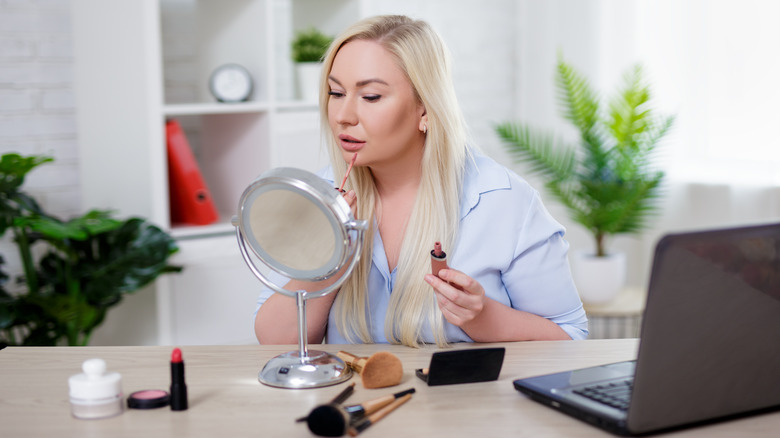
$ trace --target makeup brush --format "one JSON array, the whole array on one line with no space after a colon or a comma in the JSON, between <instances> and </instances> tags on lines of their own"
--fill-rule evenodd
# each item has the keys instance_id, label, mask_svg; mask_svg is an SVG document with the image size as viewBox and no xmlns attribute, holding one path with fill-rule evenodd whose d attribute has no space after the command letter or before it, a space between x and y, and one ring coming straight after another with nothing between
<instances>
[{"instance_id":1,"label":"makeup brush","mask_svg":"<svg viewBox=\"0 0 780 438\"><path fill-rule=\"evenodd\" d=\"M377 422L396 409L406 402L411 398L412 394L407 394L404 396L399 398L378 411L362 419L353 426L350 426L347 431L350 436L354 437L373 424Z\"/></svg>"},{"instance_id":2,"label":"makeup brush","mask_svg":"<svg viewBox=\"0 0 780 438\"><path fill-rule=\"evenodd\" d=\"M353 381L350 385L343 390L335 397L327 404L335 405L339 405L345 401L354 391L355 384ZM300 422L307 421L308 416L296 419L296 422Z\"/></svg>"},{"instance_id":3,"label":"makeup brush","mask_svg":"<svg viewBox=\"0 0 780 438\"><path fill-rule=\"evenodd\" d=\"M348 168L346 172L340 187L339 188L339 192L343 192L343 187L344 187L348 177L356 160L357 156L357 153L355 153L352 158Z\"/></svg>"},{"instance_id":4,"label":"makeup brush","mask_svg":"<svg viewBox=\"0 0 780 438\"><path fill-rule=\"evenodd\" d=\"M355 405L347 406L341 406L333 403L319 406L313 410L306 419L309 429L313 433L320 436L343 436L347 431L350 425L362 420L366 415L370 415L387 406L399 398L409 395L415 392L415 388L413 388L393 394L385 396Z\"/></svg>"},{"instance_id":5,"label":"makeup brush","mask_svg":"<svg viewBox=\"0 0 780 438\"><path fill-rule=\"evenodd\" d=\"M336 355L355 371L361 375L362 383L365 388L380 388L399 385L403 376L403 369L402 364L399 358L391 353L387 352L379 352L375 353L369 357L358 357L350 353L343 351L339 351Z\"/></svg>"}]
</instances>

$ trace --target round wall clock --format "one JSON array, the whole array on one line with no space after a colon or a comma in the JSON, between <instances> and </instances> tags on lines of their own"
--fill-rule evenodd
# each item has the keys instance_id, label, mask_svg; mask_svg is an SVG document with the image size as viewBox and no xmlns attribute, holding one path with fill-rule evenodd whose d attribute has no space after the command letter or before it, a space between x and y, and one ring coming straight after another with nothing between
<instances>
[{"instance_id":1,"label":"round wall clock","mask_svg":"<svg viewBox=\"0 0 780 438\"><path fill-rule=\"evenodd\" d=\"M220 66L214 70L209 79L209 88L214 97L221 102L242 102L248 100L253 90L253 80L248 70L242 66L237 64L226 64Z\"/></svg>"}]
</instances>

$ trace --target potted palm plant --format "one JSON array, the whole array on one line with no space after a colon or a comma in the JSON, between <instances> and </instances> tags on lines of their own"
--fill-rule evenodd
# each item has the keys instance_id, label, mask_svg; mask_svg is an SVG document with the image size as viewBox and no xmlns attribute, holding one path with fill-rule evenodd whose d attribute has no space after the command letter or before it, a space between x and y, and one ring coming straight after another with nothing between
<instances>
[{"instance_id":1,"label":"potted palm plant","mask_svg":"<svg viewBox=\"0 0 780 438\"><path fill-rule=\"evenodd\" d=\"M21 190L26 174L39 165L50 162L51 158L34 156L26 157L16 154L4 154L0 160L0 237L10 230L21 261L23 271L13 288L5 289L10 276L0 270L0 343L15 345L88 345L92 331L105 321L108 310L120 302L124 294L132 293L150 283L161 274L181 271L180 267L168 264L169 257L178 250L174 240L165 232L141 218L113 219L110 212L94 210L70 220L62 220L46 213L33 198ZM0 255L0 268L4 261Z\"/></svg>"},{"instance_id":2,"label":"potted palm plant","mask_svg":"<svg viewBox=\"0 0 780 438\"><path fill-rule=\"evenodd\" d=\"M332 37L326 35L314 27L311 27L305 30L297 32L295 37L291 44L292 54L292 58L295 64L298 83L298 92L301 99L308 102L316 102L318 99L319 89L318 89L323 57L333 39Z\"/></svg>"},{"instance_id":3,"label":"potted palm plant","mask_svg":"<svg viewBox=\"0 0 780 438\"><path fill-rule=\"evenodd\" d=\"M650 106L651 94L649 86L644 80L641 66L632 67L624 76L625 83L609 101L605 108L585 77L560 57L557 64L556 85L559 92L562 115L578 129L579 139L576 147L556 139L552 134L540 131L520 122L504 122L495 127L507 150L517 161L530 164L531 173L540 175L548 192L566 208L573 220L587 229L593 237L595 246L593 254L572 254L572 272L584 302L604 302L614 297L625 284L625 255L608 252L607 238L619 234L635 234L647 228L650 219L657 211L664 172L654 168L651 159L660 140L671 127L674 117L657 114Z\"/></svg>"}]
</instances>

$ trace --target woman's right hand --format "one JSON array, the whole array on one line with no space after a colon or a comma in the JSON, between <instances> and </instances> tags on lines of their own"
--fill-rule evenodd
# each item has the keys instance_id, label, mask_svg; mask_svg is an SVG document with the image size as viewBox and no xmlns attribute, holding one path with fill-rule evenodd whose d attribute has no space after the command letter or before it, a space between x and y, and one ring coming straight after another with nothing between
<instances>
[{"instance_id":1,"label":"woman's right hand","mask_svg":"<svg viewBox=\"0 0 780 438\"><path fill-rule=\"evenodd\" d=\"M356 200L356 194L354 190L350 190L343 194L343 197L350 207L350 208L352 212L353 216L356 216L356 209L357 205Z\"/></svg>"}]
</instances>

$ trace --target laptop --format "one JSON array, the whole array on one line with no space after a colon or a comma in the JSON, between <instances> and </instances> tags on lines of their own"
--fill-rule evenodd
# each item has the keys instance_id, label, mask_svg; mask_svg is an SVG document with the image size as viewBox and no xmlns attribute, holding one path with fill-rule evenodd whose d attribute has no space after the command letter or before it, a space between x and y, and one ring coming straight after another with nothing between
<instances>
[{"instance_id":1,"label":"laptop","mask_svg":"<svg viewBox=\"0 0 780 438\"><path fill-rule=\"evenodd\" d=\"M641 435L768 411L780 408L780 223L665 235L656 245L636 360L515 380L514 387L534 400L618 435Z\"/></svg>"}]
</instances>

